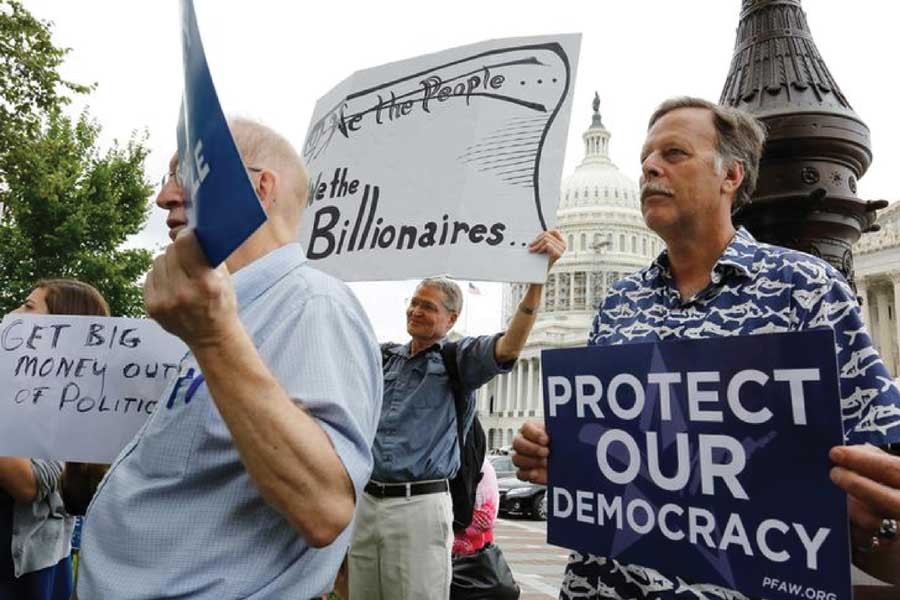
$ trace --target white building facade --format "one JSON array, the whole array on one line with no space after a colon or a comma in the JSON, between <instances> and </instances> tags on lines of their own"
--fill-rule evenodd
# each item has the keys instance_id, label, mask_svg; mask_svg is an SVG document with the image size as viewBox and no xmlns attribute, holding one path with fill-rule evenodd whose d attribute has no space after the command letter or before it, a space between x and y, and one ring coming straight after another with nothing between
<instances>
[{"instance_id":1,"label":"white building facade","mask_svg":"<svg viewBox=\"0 0 900 600\"><path fill-rule=\"evenodd\" d=\"M854 248L855 278L858 294L862 301L863 318L872 336L874 344L888 369L895 378L900 374L900 349L897 344L900 339L900 321L897 317L897 309L900 298L900 202L895 202L880 213L877 222L881 228L878 232L864 234Z\"/></svg>"},{"instance_id":2,"label":"white building facade","mask_svg":"<svg viewBox=\"0 0 900 600\"><path fill-rule=\"evenodd\" d=\"M595 96L591 127L583 134L585 157L573 174L563 181L557 214L559 227L567 240L568 250L549 273L536 323L513 371L494 380L480 389L477 397L479 416L487 436L489 449L508 446L524 421L543 417L540 354L543 349L584 346L595 312L613 282L647 265L662 249L663 242L644 225L640 207L638 186L612 163L608 155L610 132L604 127L599 110L599 99ZM503 290L503 322L507 323L516 310L527 284L507 284Z\"/></svg>"}]
</instances>

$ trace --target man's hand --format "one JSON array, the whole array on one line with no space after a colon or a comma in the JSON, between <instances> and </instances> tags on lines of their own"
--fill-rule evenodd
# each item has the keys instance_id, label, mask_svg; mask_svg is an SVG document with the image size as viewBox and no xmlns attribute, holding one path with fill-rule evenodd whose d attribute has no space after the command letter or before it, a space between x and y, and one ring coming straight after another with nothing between
<instances>
[{"instance_id":1,"label":"man's hand","mask_svg":"<svg viewBox=\"0 0 900 600\"><path fill-rule=\"evenodd\" d=\"M851 523L851 534L854 548L853 563L867 573L883 581L896 585L900 584L900 546L891 535L879 535L882 524L886 519L900 519L900 459L871 446L838 446L831 449L829 456L836 465L830 473L833 482L848 493L848 510ZM897 588L892 587L889 595L883 597L896 597ZM859 598L876 597L857 592ZM864 592L869 589L864 587L859 590Z\"/></svg>"},{"instance_id":2,"label":"man's hand","mask_svg":"<svg viewBox=\"0 0 900 600\"><path fill-rule=\"evenodd\" d=\"M546 253L548 256L548 272L563 254L567 248L562 234L558 228L554 228L540 233L528 246L529 251L533 253Z\"/></svg>"},{"instance_id":3,"label":"man's hand","mask_svg":"<svg viewBox=\"0 0 900 600\"><path fill-rule=\"evenodd\" d=\"M147 313L165 329L180 338L194 350L200 347L213 347L228 340L241 325L237 317L236 299L230 276L224 263L216 269L210 268L193 230L182 229L174 242L167 247L165 253L156 258L144 284L144 301Z\"/></svg>"},{"instance_id":4,"label":"man's hand","mask_svg":"<svg viewBox=\"0 0 900 600\"><path fill-rule=\"evenodd\" d=\"M849 510L851 522L854 527L854 538L862 536L866 540L876 535L884 519L900 519L900 457L896 457L871 446L837 446L830 451L830 458L837 465L832 469L830 474L832 481L849 494Z\"/></svg>"},{"instance_id":5,"label":"man's hand","mask_svg":"<svg viewBox=\"0 0 900 600\"><path fill-rule=\"evenodd\" d=\"M513 445L514 453L512 460L517 467L517 477L522 480L547 485L547 462L550 450L549 448L550 440L545 430L544 424L536 421L528 421L521 428L518 435L514 438Z\"/></svg>"}]
</instances>

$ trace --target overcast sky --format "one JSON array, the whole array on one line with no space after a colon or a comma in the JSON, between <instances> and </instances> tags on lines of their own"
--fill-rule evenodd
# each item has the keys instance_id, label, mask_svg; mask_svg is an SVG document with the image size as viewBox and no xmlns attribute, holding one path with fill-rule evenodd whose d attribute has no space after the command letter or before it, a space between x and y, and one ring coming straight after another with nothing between
<instances>
[{"instance_id":1,"label":"overcast sky","mask_svg":"<svg viewBox=\"0 0 900 600\"><path fill-rule=\"evenodd\" d=\"M637 180L639 151L650 112L664 98L685 93L717 101L730 63L741 2L737 0L534 1L376 2L319 2L196 0L198 22L223 111L259 119L286 135L299 149L316 100L354 71L460 45L503 37L578 32L583 33L564 174L569 175L584 155L580 135L590 122L592 92L600 91L604 124L612 131L611 158L628 175ZM98 85L92 94L72 107L78 111L86 106L103 127L103 143L127 139L132 131L146 132L151 153L145 171L155 182L162 176L175 145L175 126L182 84L178 2L24 0L34 15L53 22L54 42L73 49L62 71L68 79ZM874 161L857 188L860 198L900 199L896 176L900 163L900 128L897 117L900 81L895 74L900 42L896 33L900 4L881 0L805 0L803 4L816 44L846 97L871 130ZM413 284L354 284L380 339L405 340L403 306ZM498 329L500 285L478 282L482 296L467 296L469 314L459 320L473 334ZM167 242L163 212L156 210L145 231L132 243L156 250Z\"/></svg>"}]
</instances>

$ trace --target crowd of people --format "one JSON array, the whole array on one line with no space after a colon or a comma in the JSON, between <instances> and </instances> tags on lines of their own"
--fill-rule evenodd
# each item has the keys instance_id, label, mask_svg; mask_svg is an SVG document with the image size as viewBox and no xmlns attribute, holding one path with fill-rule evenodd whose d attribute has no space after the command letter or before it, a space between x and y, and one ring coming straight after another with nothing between
<instances>
[{"instance_id":1,"label":"crowd of people","mask_svg":"<svg viewBox=\"0 0 900 600\"><path fill-rule=\"evenodd\" d=\"M472 556L494 556L484 563L499 568L492 530L499 502L495 475L481 448L468 456L470 438L478 429L474 392L497 375L510 371L526 342L541 304L542 284L530 284L506 330L493 335L447 339L463 308L463 294L454 282L441 276L422 280L408 304L406 343L379 345L364 310L346 285L311 266L297 240L309 179L300 156L283 136L254 121L234 118L228 123L268 220L218 268L210 267L187 218L185 194L174 157L155 203L166 213L172 243L155 261L143 287L147 314L189 347L158 408L110 466L70 464L24 458L0 458L0 599L296 599L318 598L333 589L339 569L353 599L402 600L517 597L517 587L483 588L480 596L455 584L454 575ZM680 98L664 102L651 118L641 157L641 207L647 226L665 240L666 248L650 265L615 284L597 314L588 342L594 346L671 339L693 330L704 336L749 334L756 330L799 331L825 321L842 341L837 359L842 366L859 352L873 353L851 288L836 270L815 257L757 242L748 231L732 226L732 210L751 199L766 134L752 115L697 99ZM871 446L849 445L832 449L832 480L848 494L856 565L883 580L900 585L900 544L893 544L900 515L900 458ZM622 574L643 568L588 554L572 554L559 598L618 599L706 598L676 573L661 574L672 584L648 595ZM107 315L107 305L93 287L75 281L50 280L38 283L20 310L33 313ZM541 422L530 422L516 436L514 461L521 479L547 484L547 459L553 446ZM860 389L876 390L868 409L900 405L900 391L879 381L890 377L877 355L866 370L840 380L843 399ZM539 233L528 250L546 256L548 272L567 247L556 229ZM75 597L69 551L73 515L87 510ZM469 471L476 473L472 507L461 521L452 488ZM747 302L764 307L759 317L738 324L720 319L722 309ZM843 421L847 444L859 442L862 415ZM835 319L823 312L840 301L853 306ZM780 292L761 297L750 292L772 281ZM638 322L647 333L639 338L624 335ZM711 321L719 328L681 327Z\"/></svg>"}]
</instances>

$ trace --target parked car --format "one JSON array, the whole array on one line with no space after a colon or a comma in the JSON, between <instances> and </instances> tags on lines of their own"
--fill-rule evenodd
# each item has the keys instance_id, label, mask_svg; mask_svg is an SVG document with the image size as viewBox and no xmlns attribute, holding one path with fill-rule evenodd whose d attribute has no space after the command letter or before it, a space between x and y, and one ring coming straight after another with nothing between
<instances>
[{"instance_id":1,"label":"parked car","mask_svg":"<svg viewBox=\"0 0 900 600\"><path fill-rule=\"evenodd\" d=\"M500 497L499 514L504 515L521 515L540 520L546 520L547 511L546 486L518 480L515 476L502 479L498 479L498 485Z\"/></svg>"},{"instance_id":2,"label":"parked car","mask_svg":"<svg viewBox=\"0 0 900 600\"><path fill-rule=\"evenodd\" d=\"M511 456L505 455L498 455L494 456L490 456L489 460L495 471L498 480L506 478L515 477L516 473L516 467L512 464Z\"/></svg>"}]
</instances>

